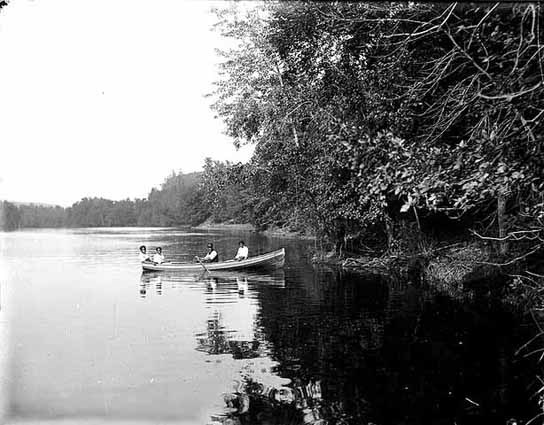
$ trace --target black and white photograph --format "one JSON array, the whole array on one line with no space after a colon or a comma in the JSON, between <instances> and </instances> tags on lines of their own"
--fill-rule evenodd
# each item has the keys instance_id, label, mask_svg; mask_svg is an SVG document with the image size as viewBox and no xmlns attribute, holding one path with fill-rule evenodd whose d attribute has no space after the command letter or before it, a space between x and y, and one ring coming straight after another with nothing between
<instances>
[{"instance_id":1,"label":"black and white photograph","mask_svg":"<svg viewBox=\"0 0 544 425\"><path fill-rule=\"evenodd\" d=\"M544 2L492 2L216 0L0 0L0 425L538 425L544 423Z\"/></svg>"}]
</instances>

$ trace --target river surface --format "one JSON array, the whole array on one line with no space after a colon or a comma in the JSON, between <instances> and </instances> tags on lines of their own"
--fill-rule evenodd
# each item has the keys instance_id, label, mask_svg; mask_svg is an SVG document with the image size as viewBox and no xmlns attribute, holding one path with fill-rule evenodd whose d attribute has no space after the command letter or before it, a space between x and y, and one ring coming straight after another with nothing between
<instances>
[{"instance_id":1,"label":"river surface","mask_svg":"<svg viewBox=\"0 0 544 425\"><path fill-rule=\"evenodd\" d=\"M250 233L183 229L117 228L107 229L35 230L0 233L1 284L0 289L0 416L4 423L139 423L162 424L459 424L504 423L510 418L528 420L536 413L535 360L514 353L535 331L502 306L489 300L459 301L409 282L394 282L378 276L361 276L313 266L308 259L308 241L272 238ZM196 254L202 254L208 241L212 241L223 258L233 257L240 238L244 238L252 255L286 247L286 268L270 273L142 273L137 257L139 245L161 246L168 260L189 261Z\"/></svg>"}]
</instances>

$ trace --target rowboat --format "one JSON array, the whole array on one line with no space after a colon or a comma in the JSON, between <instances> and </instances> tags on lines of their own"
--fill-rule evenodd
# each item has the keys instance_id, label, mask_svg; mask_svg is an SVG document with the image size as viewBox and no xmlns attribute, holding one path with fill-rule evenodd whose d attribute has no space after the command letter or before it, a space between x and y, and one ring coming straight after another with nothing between
<instances>
[{"instance_id":1,"label":"rowboat","mask_svg":"<svg viewBox=\"0 0 544 425\"><path fill-rule=\"evenodd\" d=\"M201 271L205 268L210 271L219 270L223 271L228 270L259 269L273 269L283 267L285 258L285 249L283 248L278 250L239 261L235 260L231 260L220 262L200 264L201 263L185 263L167 262L160 264L142 263L142 267L144 271Z\"/></svg>"}]
</instances>

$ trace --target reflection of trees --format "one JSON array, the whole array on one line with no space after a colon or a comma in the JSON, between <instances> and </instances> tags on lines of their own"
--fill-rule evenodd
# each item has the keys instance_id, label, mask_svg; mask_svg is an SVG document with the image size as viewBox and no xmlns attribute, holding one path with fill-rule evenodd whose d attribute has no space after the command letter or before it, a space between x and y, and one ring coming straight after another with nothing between
<instances>
[{"instance_id":1,"label":"reflection of trees","mask_svg":"<svg viewBox=\"0 0 544 425\"><path fill-rule=\"evenodd\" d=\"M384 331L389 290L382 280L374 278L360 279L347 275L343 280L331 273L301 275L304 284L289 289L289 294L268 293L264 289L260 294L262 309L259 323L271 345L274 359L280 362L278 369L279 374L296 382L306 382L321 377L324 385L323 400L320 405L320 412L326 420L350 415L365 421L369 419L369 405L367 391L372 388L374 366L384 342Z\"/></svg>"},{"instance_id":2,"label":"reflection of trees","mask_svg":"<svg viewBox=\"0 0 544 425\"><path fill-rule=\"evenodd\" d=\"M279 294L275 291L268 293L265 288L260 294L262 308L259 323L272 343L274 352L282 360L282 365L289 365L291 361L300 364L300 360L311 366L311 370L302 370L294 376L306 380L320 375L329 364L330 356L340 362L352 365L358 364L362 361L361 352L378 350L382 346L385 314L388 297L388 288L382 282L369 280L346 285L342 285L326 283L331 276L325 276L319 281L314 281L314 275L310 275L311 281L307 284L290 289L289 294ZM307 287L311 290L312 303L307 302ZM308 372L308 377L302 374Z\"/></svg>"},{"instance_id":3,"label":"reflection of trees","mask_svg":"<svg viewBox=\"0 0 544 425\"><path fill-rule=\"evenodd\" d=\"M227 413L222 417L215 418L217 423L225 424L229 423L250 424L254 425L265 424L322 425L328 424L321 411L322 405L321 387L319 381L298 382L292 386L272 387L246 376L243 383L236 392L225 394L224 400Z\"/></svg>"},{"instance_id":4,"label":"reflection of trees","mask_svg":"<svg viewBox=\"0 0 544 425\"><path fill-rule=\"evenodd\" d=\"M229 330L224 327L221 323L221 316L219 312L213 317L207 321L207 332L196 335L197 343L197 350L205 352L212 355L223 354L232 354L235 359L245 359L258 357L263 355L260 342L257 340L252 340L242 341L229 339Z\"/></svg>"},{"instance_id":5,"label":"reflection of trees","mask_svg":"<svg viewBox=\"0 0 544 425\"><path fill-rule=\"evenodd\" d=\"M213 276L206 277L204 281L207 286L207 303L216 307L213 315L208 319L205 332L197 335L198 350L213 354L232 354L235 359L243 359L259 357L264 355L264 339L262 334L256 327L255 321L258 314L258 304L252 295L254 289L250 289L250 285L263 285L283 288L285 284L284 275L282 271L269 274L258 274L235 272L217 272L213 271Z\"/></svg>"},{"instance_id":6,"label":"reflection of trees","mask_svg":"<svg viewBox=\"0 0 544 425\"><path fill-rule=\"evenodd\" d=\"M264 347L259 339L263 336L255 328L255 324L258 308L256 301L248 296L250 279L249 275L227 274L222 277L211 277L206 280L208 290L207 295L207 303L216 307L212 316L207 320L206 332L196 335L197 341L197 349L212 354L232 354L235 359L244 359L262 356ZM274 279L270 275L267 279ZM224 301L226 296L229 301Z\"/></svg>"},{"instance_id":7,"label":"reflection of trees","mask_svg":"<svg viewBox=\"0 0 544 425\"><path fill-rule=\"evenodd\" d=\"M404 284L392 285L376 277L310 274L296 278L305 279L303 283L284 292L262 290L259 294L262 307L259 322L271 347L272 357L279 362L277 373L295 382L322 379L323 399L319 410L328 422L357 424L371 421L382 424L452 423L453 419L467 420L471 418L503 423L506 416L515 416L511 409L523 406L524 412L530 412L529 395L519 379L520 361L514 364L513 352L520 344L513 342L515 319L496 306L488 310L479 305L469 305ZM477 400L481 407L476 409L466 401L466 397Z\"/></svg>"},{"instance_id":8,"label":"reflection of trees","mask_svg":"<svg viewBox=\"0 0 544 425\"><path fill-rule=\"evenodd\" d=\"M210 354L222 354L229 353L228 342L225 329L220 324L220 315L215 316L217 317L207 320L207 329L205 333L195 335L197 338L197 350L209 353Z\"/></svg>"}]
</instances>

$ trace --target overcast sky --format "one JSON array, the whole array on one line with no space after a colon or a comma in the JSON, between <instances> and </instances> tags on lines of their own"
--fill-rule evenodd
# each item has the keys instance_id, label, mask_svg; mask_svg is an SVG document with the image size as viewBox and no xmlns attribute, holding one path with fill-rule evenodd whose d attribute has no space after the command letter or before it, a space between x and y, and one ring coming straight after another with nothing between
<instances>
[{"instance_id":1,"label":"overcast sky","mask_svg":"<svg viewBox=\"0 0 544 425\"><path fill-rule=\"evenodd\" d=\"M210 29L215 19L210 10L213 3L200 0L38 0L14 0L0 12L0 199L49 203L67 206L85 196L98 196L114 199L145 197L151 188L160 184L172 170L188 172L200 170L205 157L245 161L250 157L251 147L236 152L231 140L222 134L223 126L209 109L210 100L202 97L212 90L212 83L217 77L215 48L224 46L224 41Z\"/></svg>"}]
</instances>

